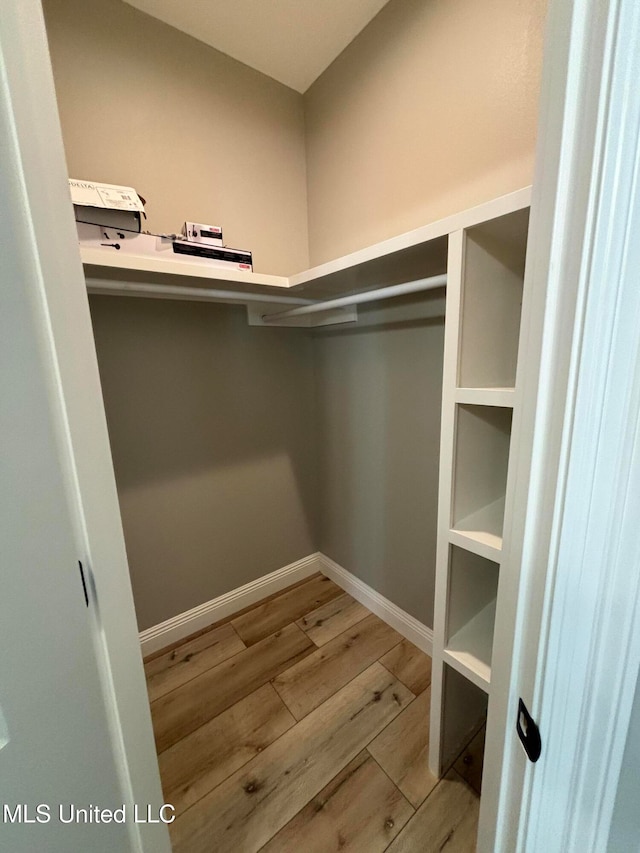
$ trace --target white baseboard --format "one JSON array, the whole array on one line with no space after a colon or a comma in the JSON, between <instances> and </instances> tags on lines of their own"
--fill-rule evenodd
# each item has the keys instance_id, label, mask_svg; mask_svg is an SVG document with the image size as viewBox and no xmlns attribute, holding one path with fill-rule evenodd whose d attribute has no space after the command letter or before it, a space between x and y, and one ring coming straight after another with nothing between
<instances>
[{"instance_id":1,"label":"white baseboard","mask_svg":"<svg viewBox=\"0 0 640 853\"><path fill-rule=\"evenodd\" d=\"M433 630L429 628L379 593L367 584L323 554L318 554L320 565L319 570L347 592L364 606L388 624L404 637L428 655L432 656L433 640Z\"/></svg>"},{"instance_id":2,"label":"white baseboard","mask_svg":"<svg viewBox=\"0 0 640 853\"><path fill-rule=\"evenodd\" d=\"M433 631L403 610L351 573L319 551L282 568L270 573L219 597L169 619L140 633L140 640L143 657L153 653L209 626L317 572L322 572L344 590L424 652L432 655Z\"/></svg>"},{"instance_id":3,"label":"white baseboard","mask_svg":"<svg viewBox=\"0 0 640 853\"><path fill-rule=\"evenodd\" d=\"M257 602L322 570L321 554L314 553L229 592L169 619L140 633L141 648L143 657L153 653L209 626Z\"/></svg>"}]
</instances>

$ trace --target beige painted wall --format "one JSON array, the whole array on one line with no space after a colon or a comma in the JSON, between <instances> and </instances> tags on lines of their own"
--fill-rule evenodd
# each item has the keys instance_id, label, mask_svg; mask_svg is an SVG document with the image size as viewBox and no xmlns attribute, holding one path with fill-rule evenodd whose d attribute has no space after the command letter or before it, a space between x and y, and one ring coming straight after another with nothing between
<instances>
[{"instance_id":1,"label":"beige painted wall","mask_svg":"<svg viewBox=\"0 0 640 853\"><path fill-rule=\"evenodd\" d=\"M94 295L90 300L104 397L139 626L142 630L316 551L315 402L311 337L307 331L247 327L244 307Z\"/></svg>"},{"instance_id":2,"label":"beige painted wall","mask_svg":"<svg viewBox=\"0 0 640 853\"><path fill-rule=\"evenodd\" d=\"M392 0L305 94L310 262L320 263L519 188L532 182L545 0ZM403 307L401 302L361 310L358 328L324 332L316 338L316 364L319 400L320 549L430 627L433 623L438 472L443 344L443 303L436 297L424 297Z\"/></svg>"},{"instance_id":3,"label":"beige painted wall","mask_svg":"<svg viewBox=\"0 0 640 853\"><path fill-rule=\"evenodd\" d=\"M317 264L520 188L532 182L543 30L546 0L392 0L305 94L310 250L311 263Z\"/></svg>"},{"instance_id":4,"label":"beige painted wall","mask_svg":"<svg viewBox=\"0 0 640 853\"><path fill-rule=\"evenodd\" d=\"M223 225L226 244L253 251L256 271L288 275L308 265L304 123L302 99L298 93L118 0L43 0L69 171L73 177L134 186L147 201L149 231L177 231L186 219Z\"/></svg>"},{"instance_id":5,"label":"beige painted wall","mask_svg":"<svg viewBox=\"0 0 640 853\"><path fill-rule=\"evenodd\" d=\"M320 331L315 336L316 376L318 391L320 514L319 549L428 626L433 626L439 449L444 331L444 299L441 292L435 292L359 307L358 328Z\"/></svg>"}]
</instances>

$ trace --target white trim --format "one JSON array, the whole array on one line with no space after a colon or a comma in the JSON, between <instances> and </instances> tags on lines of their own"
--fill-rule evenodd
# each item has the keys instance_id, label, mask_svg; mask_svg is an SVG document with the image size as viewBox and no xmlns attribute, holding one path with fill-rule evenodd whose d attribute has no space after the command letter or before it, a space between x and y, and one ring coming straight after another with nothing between
<instances>
[{"instance_id":1,"label":"white trim","mask_svg":"<svg viewBox=\"0 0 640 853\"><path fill-rule=\"evenodd\" d=\"M140 640L143 657L151 654L240 611L279 591L324 569L320 553L314 553L187 611L177 615L140 633Z\"/></svg>"},{"instance_id":2,"label":"white trim","mask_svg":"<svg viewBox=\"0 0 640 853\"><path fill-rule=\"evenodd\" d=\"M432 654L433 631L424 625L351 573L320 552L316 552L310 555L167 620L140 633L140 641L143 656L147 656L242 610L318 572L328 577L358 601L428 655Z\"/></svg>"},{"instance_id":3,"label":"white trim","mask_svg":"<svg viewBox=\"0 0 640 853\"><path fill-rule=\"evenodd\" d=\"M431 657L433 642L433 631L422 623L379 593L363 581L323 554L319 552L320 571L351 595L355 599L388 624L404 637Z\"/></svg>"},{"instance_id":4,"label":"white trim","mask_svg":"<svg viewBox=\"0 0 640 853\"><path fill-rule=\"evenodd\" d=\"M434 641L432 668L429 751L429 768L438 778L446 761L442 749L444 725L444 647L446 631L450 542L451 527L453 519L452 506L452 492L456 419L455 389L457 385L457 368L459 348L461 307L465 236L462 229L449 235L447 271L449 284L446 297L440 444L439 454L437 540L434 597Z\"/></svg>"}]
</instances>

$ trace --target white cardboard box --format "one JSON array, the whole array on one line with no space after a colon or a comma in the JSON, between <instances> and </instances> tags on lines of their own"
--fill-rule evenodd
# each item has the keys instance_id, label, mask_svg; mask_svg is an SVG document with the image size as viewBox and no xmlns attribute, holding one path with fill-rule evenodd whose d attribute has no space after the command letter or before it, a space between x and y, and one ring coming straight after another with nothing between
<instances>
[{"instance_id":1,"label":"white cardboard box","mask_svg":"<svg viewBox=\"0 0 640 853\"><path fill-rule=\"evenodd\" d=\"M69 186L77 222L107 226L140 232L141 228L141 219L144 214L144 204L136 190L130 187L105 184L69 178Z\"/></svg>"}]
</instances>

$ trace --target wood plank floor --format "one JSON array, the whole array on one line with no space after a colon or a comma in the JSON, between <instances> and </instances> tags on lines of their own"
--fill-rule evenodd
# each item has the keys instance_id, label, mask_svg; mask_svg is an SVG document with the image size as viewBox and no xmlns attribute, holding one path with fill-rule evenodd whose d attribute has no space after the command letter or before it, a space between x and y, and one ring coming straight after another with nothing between
<instances>
[{"instance_id":1,"label":"wood plank floor","mask_svg":"<svg viewBox=\"0 0 640 853\"><path fill-rule=\"evenodd\" d=\"M165 801L176 806L177 819L170 827L174 853L312 853L400 851L407 853L471 853L475 850L484 734L480 733L440 782L427 769L431 660L328 579L318 574L239 615L145 661L145 667Z\"/></svg>"}]
</instances>

